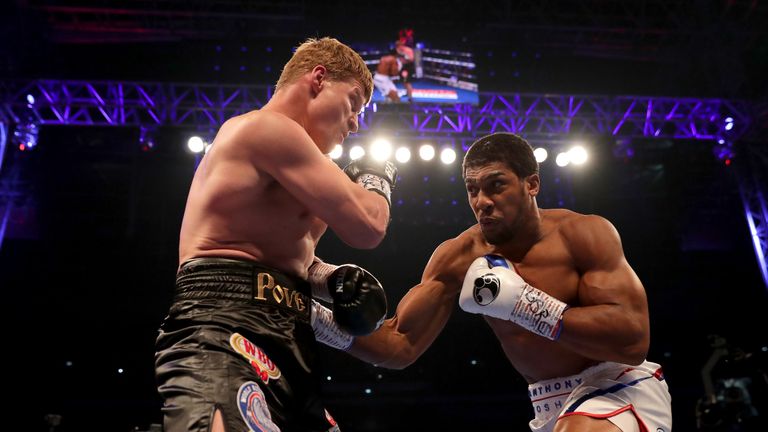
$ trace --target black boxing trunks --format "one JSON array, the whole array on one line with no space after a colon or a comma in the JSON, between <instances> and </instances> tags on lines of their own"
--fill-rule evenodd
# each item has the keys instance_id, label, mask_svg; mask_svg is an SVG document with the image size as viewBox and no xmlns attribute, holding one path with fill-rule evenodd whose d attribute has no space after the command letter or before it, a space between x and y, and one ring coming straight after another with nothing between
<instances>
[{"instance_id":1,"label":"black boxing trunks","mask_svg":"<svg viewBox=\"0 0 768 432\"><path fill-rule=\"evenodd\" d=\"M159 392L163 400L164 428L165 432L198 431L211 431L215 410L220 412L227 432L244 431L339 431L335 422L323 407L319 395L319 382L312 373L316 343L310 323L311 291L307 282L255 262L220 258L197 258L184 263L177 274L175 296L168 315L162 324L156 343L155 369Z\"/></svg>"}]
</instances>

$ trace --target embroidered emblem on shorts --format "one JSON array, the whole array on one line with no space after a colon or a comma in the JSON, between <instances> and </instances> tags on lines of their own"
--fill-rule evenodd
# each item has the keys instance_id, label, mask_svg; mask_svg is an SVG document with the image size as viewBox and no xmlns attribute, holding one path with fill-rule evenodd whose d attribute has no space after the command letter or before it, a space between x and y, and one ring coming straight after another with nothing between
<instances>
[{"instance_id":1,"label":"embroidered emblem on shorts","mask_svg":"<svg viewBox=\"0 0 768 432\"><path fill-rule=\"evenodd\" d=\"M500 282L499 277L491 273L489 273L475 279L474 284L473 295L476 302L480 305L484 306L490 304L497 296L499 292Z\"/></svg>"},{"instance_id":2,"label":"embroidered emblem on shorts","mask_svg":"<svg viewBox=\"0 0 768 432\"><path fill-rule=\"evenodd\" d=\"M268 406L263 392L255 382L250 381L243 384L238 391L237 400L239 410L245 422L251 431L258 432L279 432L280 430L272 421Z\"/></svg>"},{"instance_id":3,"label":"embroidered emblem on shorts","mask_svg":"<svg viewBox=\"0 0 768 432\"><path fill-rule=\"evenodd\" d=\"M266 354L263 350L238 333L233 333L230 338L230 344L234 350L248 360L255 370L260 378L264 383L268 383L270 379L277 379L281 377L281 372L277 366Z\"/></svg>"}]
</instances>

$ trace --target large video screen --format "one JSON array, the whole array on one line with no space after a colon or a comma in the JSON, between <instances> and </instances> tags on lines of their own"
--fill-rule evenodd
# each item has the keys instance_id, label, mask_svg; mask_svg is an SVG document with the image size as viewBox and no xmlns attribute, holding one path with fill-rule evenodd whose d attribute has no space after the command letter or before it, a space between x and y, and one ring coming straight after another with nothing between
<instances>
[{"instance_id":1,"label":"large video screen","mask_svg":"<svg viewBox=\"0 0 768 432\"><path fill-rule=\"evenodd\" d=\"M373 74L375 87L371 103L427 103L468 104L477 105L479 101L476 66L473 53L454 50L430 47L425 43L417 43L410 46L402 40L396 40L391 45L358 50Z\"/></svg>"}]
</instances>

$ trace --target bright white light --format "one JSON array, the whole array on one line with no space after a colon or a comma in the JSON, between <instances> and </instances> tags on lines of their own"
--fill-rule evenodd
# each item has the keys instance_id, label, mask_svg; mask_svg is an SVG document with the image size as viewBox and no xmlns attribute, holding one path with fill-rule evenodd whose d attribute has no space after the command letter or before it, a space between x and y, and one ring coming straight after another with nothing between
<instances>
[{"instance_id":1,"label":"bright white light","mask_svg":"<svg viewBox=\"0 0 768 432\"><path fill-rule=\"evenodd\" d=\"M410 160L411 156L411 153L409 148L405 147L401 147L396 150L395 155L396 160L401 163L406 163Z\"/></svg>"},{"instance_id":2,"label":"bright white light","mask_svg":"<svg viewBox=\"0 0 768 432\"><path fill-rule=\"evenodd\" d=\"M536 159L537 162L540 163L544 162L547 158L548 157L548 153L546 149L539 147L534 150L534 155Z\"/></svg>"},{"instance_id":3,"label":"bright white light","mask_svg":"<svg viewBox=\"0 0 768 432\"><path fill-rule=\"evenodd\" d=\"M419 149L419 154L422 160L428 161L433 159L435 155L435 150L433 146L429 144L423 144Z\"/></svg>"},{"instance_id":4,"label":"bright white light","mask_svg":"<svg viewBox=\"0 0 768 432\"><path fill-rule=\"evenodd\" d=\"M456 152L451 148L446 148L442 150L440 155L440 159L442 163L447 165L453 163L456 159Z\"/></svg>"},{"instance_id":5,"label":"bright white light","mask_svg":"<svg viewBox=\"0 0 768 432\"><path fill-rule=\"evenodd\" d=\"M187 145L190 151L194 153L199 153L203 151L205 146L205 143L201 137L197 136L193 136L188 140Z\"/></svg>"},{"instance_id":6,"label":"bright white light","mask_svg":"<svg viewBox=\"0 0 768 432\"><path fill-rule=\"evenodd\" d=\"M562 152L557 155L557 156L555 161L558 166L562 167L567 166L570 162L570 155L566 152Z\"/></svg>"},{"instance_id":7,"label":"bright white light","mask_svg":"<svg viewBox=\"0 0 768 432\"><path fill-rule=\"evenodd\" d=\"M366 394L371 394L372 392L373 391L369 388L366 388L365 391Z\"/></svg>"},{"instance_id":8,"label":"bright white light","mask_svg":"<svg viewBox=\"0 0 768 432\"><path fill-rule=\"evenodd\" d=\"M332 378L330 375L326 377L327 381L331 381L332 379Z\"/></svg>"},{"instance_id":9,"label":"bright white light","mask_svg":"<svg viewBox=\"0 0 768 432\"><path fill-rule=\"evenodd\" d=\"M118 371L118 373L122 374L124 371L122 368L119 368Z\"/></svg>"},{"instance_id":10,"label":"bright white light","mask_svg":"<svg viewBox=\"0 0 768 432\"><path fill-rule=\"evenodd\" d=\"M27 102L30 104L30 105L35 103L35 99L33 95L32 94L28 94L26 97Z\"/></svg>"},{"instance_id":11,"label":"bright white light","mask_svg":"<svg viewBox=\"0 0 768 432\"><path fill-rule=\"evenodd\" d=\"M579 145L578 145L571 148L568 152L569 158L572 163L576 165L580 165L585 163L588 158L588 154L585 148Z\"/></svg>"},{"instance_id":12,"label":"bright white light","mask_svg":"<svg viewBox=\"0 0 768 432\"><path fill-rule=\"evenodd\" d=\"M355 160L359 159L365 155L365 150L360 146L355 145L351 148L349 152L349 156L351 160Z\"/></svg>"},{"instance_id":13,"label":"bright white light","mask_svg":"<svg viewBox=\"0 0 768 432\"><path fill-rule=\"evenodd\" d=\"M733 123L734 121L735 120L731 117L726 117L725 120L726 123Z\"/></svg>"},{"instance_id":14,"label":"bright white light","mask_svg":"<svg viewBox=\"0 0 768 432\"><path fill-rule=\"evenodd\" d=\"M729 122L725 124L725 130L732 130L734 125L734 123L733 122Z\"/></svg>"},{"instance_id":15,"label":"bright white light","mask_svg":"<svg viewBox=\"0 0 768 432\"><path fill-rule=\"evenodd\" d=\"M343 147L339 144L337 144L329 154L330 158L334 160L340 158L343 153Z\"/></svg>"},{"instance_id":16,"label":"bright white light","mask_svg":"<svg viewBox=\"0 0 768 432\"><path fill-rule=\"evenodd\" d=\"M391 143L387 140L382 138L378 138L372 143L370 147L371 154L374 159L379 161L383 161L388 160L392 152L392 147Z\"/></svg>"}]
</instances>

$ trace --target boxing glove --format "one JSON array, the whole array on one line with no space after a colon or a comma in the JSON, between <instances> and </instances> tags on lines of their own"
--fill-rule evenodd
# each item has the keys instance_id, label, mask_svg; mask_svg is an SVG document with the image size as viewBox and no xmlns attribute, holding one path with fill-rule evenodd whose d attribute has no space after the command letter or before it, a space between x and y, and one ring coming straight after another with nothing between
<instances>
[{"instance_id":1,"label":"boxing glove","mask_svg":"<svg viewBox=\"0 0 768 432\"><path fill-rule=\"evenodd\" d=\"M334 320L340 328L354 336L367 335L380 327L386 317L387 303L385 292L379 281L369 272L356 265L348 264L337 266L317 260L310 266L308 279L312 288L313 296L333 303L332 307Z\"/></svg>"},{"instance_id":2,"label":"boxing glove","mask_svg":"<svg viewBox=\"0 0 768 432\"><path fill-rule=\"evenodd\" d=\"M370 157L366 156L349 163L344 169L344 171L352 181L360 185L364 188L384 196L391 208L391 193L394 189L397 177L397 168L392 162L386 161L377 161Z\"/></svg>"},{"instance_id":3,"label":"boxing glove","mask_svg":"<svg viewBox=\"0 0 768 432\"><path fill-rule=\"evenodd\" d=\"M534 333L555 341L562 331L562 315L567 308L567 304L527 284L515 270L512 264L502 257L495 255L487 255L474 260L466 273L459 299L460 307L467 312L481 314L513 322Z\"/></svg>"},{"instance_id":4,"label":"boxing glove","mask_svg":"<svg viewBox=\"0 0 768 432\"><path fill-rule=\"evenodd\" d=\"M354 340L353 336L342 330L334 320L332 311L313 299L311 307L311 324L315 337L317 341L337 349L344 351L348 350Z\"/></svg>"}]
</instances>

